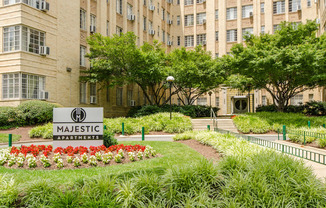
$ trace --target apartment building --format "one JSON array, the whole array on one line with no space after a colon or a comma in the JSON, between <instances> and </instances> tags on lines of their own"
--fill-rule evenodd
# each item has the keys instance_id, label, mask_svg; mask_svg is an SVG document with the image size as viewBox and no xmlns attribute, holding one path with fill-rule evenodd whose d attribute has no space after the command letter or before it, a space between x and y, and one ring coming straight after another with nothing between
<instances>
[{"instance_id":1,"label":"apartment building","mask_svg":"<svg viewBox=\"0 0 326 208\"><path fill-rule=\"evenodd\" d=\"M79 78L82 71L90 67L88 61L84 56L89 49L87 45L86 38L94 33L100 33L106 36L133 31L137 36L137 44L142 46L143 42L151 42L156 39L162 42L167 52L182 46L191 49L197 45L202 45L216 57L229 53L233 44L243 42L242 36L247 33L257 34L274 32L282 21L304 22L308 19L319 19L323 26L325 22L324 1L304 0L263 1L259 0L76 0L72 1L56 0L0 0L0 7L0 66L0 106L15 106L23 101L31 99L38 99L58 103L64 106L73 106L104 107L105 116L120 116L125 114L131 106L147 104L140 87L133 85L129 85L112 88L102 88L99 83L80 83ZM270 104L270 97L263 91L253 91L250 96L244 95L226 87L222 87L213 91L211 95L206 95L198 99L197 104L217 106L221 107L220 114L242 113L248 110L249 98L252 111L257 104ZM314 100L324 100L324 88L311 91L303 94L302 102L311 99L311 93ZM178 104L177 98L173 98L172 102ZM299 96L295 102L301 101ZM325 31L322 26L321 32Z\"/></svg>"}]
</instances>

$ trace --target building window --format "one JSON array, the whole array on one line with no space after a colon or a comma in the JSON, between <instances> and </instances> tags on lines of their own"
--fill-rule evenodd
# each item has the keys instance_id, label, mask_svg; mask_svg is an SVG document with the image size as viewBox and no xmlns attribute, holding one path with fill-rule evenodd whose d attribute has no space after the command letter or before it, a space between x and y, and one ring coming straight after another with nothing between
<instances>
[{"instance_id":1,"label":"building window","mask_svg":"<svg viewBox=\"0 0 326 208\"><path fill-rule=\"evenodd\" d=\"M284 0L282 1L273 2L273 14L281 14L285 13L285 2Z\"/></svg>"},{"instance_id":2,"label":"building window","mask_svg":"<svg viewBox=\"0 0 326 208\"><path fill-rule=\"evenodd\" d=\"M206 0L197 0L197 2L196 0L197 4L206 2Z\"/></svg>"},{"instance_id":3,"label":"building window","mask_svg":"<svg viewBox=\"0 0 326 208\"><path fill-rule=\"evenodd\" d=\"M147 18L145 17L143 17L143 30L146 31L147 27L146 28L147 24L146 25L147 22Z\"/></svg>"},{"instance_id":4,"label":"building window","mask_svg":"<svg viewBox=\"0 0 326 208\"><path fill-rule=\"evenodd\" d=\"M81 9L80 10L80 29L86 30L86 11Z\"/></svg>"},{"instance_id":5,"label":"building window","mask_svg":"<svg viewBox=\"0 0 326 208\"><path fill-rule=\"evenodd\" d=\"M82 82L81 84L80 82L80 103L86 103L86 91L87 87L86 82Z\"/></svg>"},{"instance_id":6,"label":"building window","mask_svg":"<svg viewBox=\"0 0 326 208\"><path fill-rule=\"evenodd\" d=\"M246 37L249 35L253 34L253 28L243 28L242 30L242 34L243 40L245 40L245 36Z\"/></svg>"},{"instance_id":7,"label":"building window","mask_svg":"<svg viewBox=\"0 0 326 208\"><path fill-rule=\"evenodd\" d=\"M215 53L215 58L218 58L219 57L219 53Z\"/></svg>"},{"instance_id":8,"label":"building window","mask_svg":"<svg viewBox=\"0 0 326 208\"><path fill-rule=\"evenodd\" d=\"M96 83L90 83L90 103L97 103L96 94L97 90L96 89Z\"/></svg>"},{"instance_id":9,"label":"building window","mask_svg":"<svg viewBox=\"0 0 326 208\"><path fill-rule=\"evenodd\" d=\"M307 0L307 7L311 7L311 0Z\"/></svg>"},{"instance_id":10,"label":"building window","mask_svg":"<svg viewBox=\"0 0 326 208\"><path fill-rule=\"evenodd\" d=\"M197 35L197 45L205 45L206 43L206 34L199 34L201 35Z\"/></svg>"},{"instance_id":11,"label":"building window","mask_svg":"<svg viewBox=\"0 0 326 208\"><path fill-rule=\"evenodd\" d=\"M233 8L227 8L227 20L232 20L237 19L237 8L235 7Z\"/></svg>"},{"instance_id":12,"label":"building window","mask_svg":"<svg viewBox=\"0 0 326 208\"><path fill-rule=\"evenodd\" d=\"M9 5L19 3L24 3L35 8L40 9L41 0L4 0L4 5Z\"/></svg>"},{"instance_id":13,"label":"building window","mask_svg":"<svg viewBox=\"0 0 326 208\"><path fill-rule=\"evenodd\" d=\"M207 98L205 97L201 98L197 98L197 105L202 105L203 106L207 105Z\"/></svg>"},{"instance_id":14,"label":"building window","mask_svg":"<svg viewBox=\"0 0 326 208\"><path fill-rule=\"evenodd\" d=\"M215 20L218 20L219 14L218 10L215 10Z\"/></svg>"},{"instance_id":15,"label":"building window","mask_svg":"<svg viewBox=\"0 0 326 208\"><path fill-rule=\"evenodd\" d=\"M289 12L295 12L299 10L301 10L301 0L289 0Z\"/></svg>"},{"instance_id":16,"label":"building window","mask_svg":"<svg viewBox=\"0 0 326 208\"><path fill-rule=\"evenodd\" d=\"M90 17L90 26L92 27L96 27L96 16L91 14Z\"/></svg>"},{"instance_id":17,"label":"building window","mask_svg":"<svg viewBox=\"0 0 326 208\"><path fill-rule=\"evenodd\" d=\"M162 30L162 42L165 43L165 32L166 31Z\"/></svg>"},{"instance_id":18,"label":"building window","mask_svg":"<svg viewBox=\"0 0 326 208\"><path fill-rule=\"evenodd\" d=\"M247 18L251 17L251 16L253 13L253 5L249 5L245 6L242 6L242 18Z\"/></svg>"},{"instance_id":19,"label":"building window","mask_svg":"<svg viewBox=\"0 0 326 208\"><path fill-rule=\"evenodd\" d=\"M147 0L143 0L143 5L146 6Z\"/></svg>"},{"instance_id":20,"label":"building window","mask_svg":"<svg viewBox=\"0 0 326 208\"><path fill-rule=\"evenodd\" d=\"M180 25L180 16L178 14L177 19L177 25Z\"/></svg>"},{"instance_id":21,"label":"building window","mask_svg":"<svg viewBox=\"0 0 326 208\"><path fill-rule=\"evenodd\" d=\"M194 1L192 0L186 0L184 1L185 5L193 5Z\"/></svg>"},{"instance_id":22,"label":"building window","mask_svg":"<svg viewBox=\"0 0 326 208\"><path fill-rule=\"evenodd\" d=\"M80 46L80 66L81 66L85 67L86 65L86 61L85 57L86 53L86 47L82 46Z\"/></svg>"},{"instance_id":23,"label":"building window","mask_svg":"<svg viewBox=\"0 0 326 208\"><path fill-rule=\"evenodd\" d=\"M127 3L127 15L129 16L133 14L133 6L131 4Z\"/></svg>"},{"instance_id":24,"label":"building window","mask_svg":"<svg viewBox=\"0 0 326 208\"><path fill-rule=\"evenodd\" d=\"M122 28L118 26L116 26L116 34L120 36L121 36L121 35L123 32Z\"/></svg>"},{"instance_id":25,"label":"building window","mask_svg":"<svg viewBox=\"0 0 326 208\"><path fill-rule=\"evenodd\" d=\"M194 36L185 36L185 47L193 47L194 45Z\"/></svg>"},{"instance_id":26,"label":"building window","mask_svg":"<svg viewBox=\"0 0 326 208\"><path fill-rule=\"evenodd\" d=\"M26 74L17 73L13 74L3 74L2 77L2 98L5 99L44 99L45 83L45 77L36 75Z\"/></svg>"},{"instance_id":27,"label":"building window","mask_svg":"<svg viewBox=\"0 0 326 208\"><path fill-rule=\"evenodd\" d=\"M262 96L262 106L266 106L267 105L267 101L266 96Z\"/></svg>"},{"instance_id":28,"label":"building window","mask_svg":"<svg viewBox=\"0 0 326 208\"><path fill-rule=\"evenodd\" d=\"M235 29L233 30L227 30L227 42L236 42L237 40L237 30Z\"/></svg>"},{"instance_id":29,"label":"building window","mask_svg":"<svg viewBox=\"0 0 326 208\"><path fill-rule=\"evenodd\" d=\"M166 9L162 8L162 20L165 20L165 10Z\"/></svg>"},{"instance_id":30,"label":"building window","mask_svg":"<svg viewBox=\"0 0 326 208\"><path fill-rule=\"evenodd\" d=\"M180 0L177 0L177 5L181 4L180 3Z\"/></svg>"},{"instance_id":31,"label":"building window","mask_svg":"<svg viewBox=\"0 0 326 208\"><path fill-rule=\"evenodd\" d=\"M185 15L185 26L190 26L194 25L194 15L192 14L190 15Z\"/></svg>"},{"instance_id":32,"label":"building window","mask_svg":"<svg viewBox=\"0 0 326 208\"><path fill-rule=\"evenodd\" d=\"M116 0L116 9L117 13L122 14L122 0Z\"/></svg>"},{"instance_id":33,"label":"building window","mask_svg":"<svg viewBox=\"0 0 326 208\"><path fill-rule=\"evenodd\" d=\"M206 13L198 13L196 16L196 24L204 24L206 21Z\"/></svg>"},{"instance_id":34,"label":"building window","mask_svg":"<svg viewBox=\"0 0 326 208\"><path fill-rule=\"evenodd\" d=\"M314 94L309 94L309 101L313 101L314 99Z\"/></svg>"},{"instance_id":35,"label":"building window","mask_svg":"<svg viewBox=\"0 0 326 208\"><path fill-rule=\"evenodd\" d=\"M109 21L107 21L106 30L106 35L109 36L110 34L110 26Z\"/></svg>"},{"instance_id":36,"label":"building window","mask_svg":"<svg viewBox=\"0 0 326 208\"><path fill-rule=\"evenodd\" d=\"M128 90L127 93L127 98L128 106L132 106L131 103L131 102L133 99L133 90Z\"/></svg>"},{"instance_id":37,"label":"building window","mask_svg":"<svg viewBox=\"0 0 326 208\"><path fill-rule=\"evenodd\" d=\"M34 53L39 54L39 50L40 46L44 46L45 44L45 33L32 29L28 28L24 26L10 26L12 27L8 27L4 28L4 33L3 37L4 37L3 41L4 47L3 47L4 52L12 51L16 51L20 50Z\"/></svg>"},{"instance_id":38,"label":"building window","mask_svg":"<svg viewBox=\"0 0 326 208\"><path fill-rule=\"evenodd\" d=\"M262 14L264 13L265 5L266 4L262 3L260 5L260 10Z\"/></svg>"},{"instance_id":39,"label":"building window","mask_svg":"<svg viewBox=\"0 0 326 208\"><path fill-rule=\"evenodd\" d=\"M157 7L157 14L159 14L159 12L160 4L158 2Z\"/></svg>"},{"instance_id":40,"label":"building window","mask_svg":"<svg viewBox=\"0 0 326 208\"><path fill-rule=\"evenodd\" d=\"M171 20L170 19L170 14L171 13L167 12L167 21ZM172 17L173 17L173 16L172 15Z\"/></svg>"},{"instance_id":41,"label":"building window","mask_svg":"<svg viewBox=\"0 0 326 208\"><path fill-rule=\"evenodd\" d=\"M152 21L149 21L149 30L152 30L153 29L153 25Z\"/></svg>"},{"instance_id":42,"label":"building window","mask_svg":"<svg viewBox=\"0 0 326 208\"><path fill-rule=\"evenodd\" d=\"M219 97L216 97L215 104L216 107L219 107Z\"/></svg>"},{"instance_id":43,"label":"building window","mask_svg":"<svg viewBox=\"0 0 326 208\"><path fill-rule=\"evenodd\" d=\"M123 102L123 88L117 87L116 90L116 105L118 106L122 106Z\"/></svg>"},{"instance_id":44,"label":"building window","mask_svg":"<svg viewBox=\"0 0 326 208\"><path fill-rule=\"evenodd\" d=\"M291 98L291 105L297 105L295 106L303 104L303 95L302 94L299 94L295 95L295 96Z\"/></svg>"},{"instance_id":45,"label":"building window","mask_svg":"<svg viewBox=\"0 0 326 208\"><path fill-rule=\"evenodd\" d=\"M181 37L179 36L177 36L177 45L180 46L181 44Z\"/></svg>"},{"instance_id":46,"label":"building window","mask_svg":"<svg viewBox=\"0 0 326 208\"><path fill-rule=\"evenodd\" d=\"M281 29L280 25L273 25L273 33L274 33L279 30Z\"/></svg>"},{"instance_id":47,"label":"building window","mask_svg":"<svg viewBox=\"0 0 326 208\"><path fill-rule=\"evenodd\" d=\"M219 32L217 30L215 33L215 40L218 41L219 39Z\"/></svg>"},{"instance_id":48,"label":"building window","mask_svg":"<svg viewBox=\"0 0 326 208\"><path fill-rule=\"evenodd\" d=\"M160 34L160 26L158 26L158 31L157 29L158 33L157 34L159 38Z\"/></svg>"},{"instance_id":49,"label":"building window","mask_svg":"<svg viewBox=\"0 0 326 208\"><path fill-rule=\"evenodd\" d=\"M265 34L265 26L261 26L261 34Z\"/></svg>"}]
</instances>

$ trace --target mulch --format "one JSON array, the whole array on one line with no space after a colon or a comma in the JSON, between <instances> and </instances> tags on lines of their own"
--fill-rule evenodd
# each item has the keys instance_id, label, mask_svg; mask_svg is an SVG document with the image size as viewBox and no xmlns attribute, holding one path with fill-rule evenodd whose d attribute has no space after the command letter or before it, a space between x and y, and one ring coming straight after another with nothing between
<instances>
[{"instance_id":1,"label":"mulch","mask_svg":"<svg viewBox=\"0 0 326 208\"><path fill-rule=\"evenodd\" d=\"M199 142L195 140L181 140L176 142L182 143L188 146L196 151L202 155L208 160L213 161L213 163L217 163L222 157L223 156L212 147L207 145L202 144Z\"/></svg>"}]
</instances>

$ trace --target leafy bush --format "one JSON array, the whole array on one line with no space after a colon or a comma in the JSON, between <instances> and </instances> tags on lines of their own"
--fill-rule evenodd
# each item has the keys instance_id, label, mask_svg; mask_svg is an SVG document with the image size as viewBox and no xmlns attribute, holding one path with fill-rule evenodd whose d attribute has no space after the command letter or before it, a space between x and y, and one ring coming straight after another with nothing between
<instances>
[{"instance_id":1,"label":"leafy bush","mask_svg":"<svg viewBox=\"0 0 326 208\"><path fill-rule=\"evenodd\" d=\"M272 104L273 105L260 105L256 108L256 112L277 112L277 108L276 105Z\"/></svg>"},{"instance_id":2,"label":"leafy bush","mask_svg":"<svg viewBox=\"0 0 326 208\"><path fill-rule=\"evenodd\" d=\"M326 115L326 102L312 101L308 102L304 105L304 112L306 115L317 116L322 116Z\"/></svg>"},{"instance_id":3,"label":"leafy bush","mask_svg":"<svg viewBox=\"0 0 326 208\"><path fill-rule=\"evenodd\" d=\"M3 130L5 126L11 127L11 126L15 125L15 121L16 115L15 107L0 107L0 126Z\"/></svg>"},{"instance_id":4,"label":"leafy bush","mask_svg":"<svg viewBox=\"0 0 326 208\"><path fill-rule=\"evenodd\" d=\"M184 106L172 105L172 112L178 112L183 114L194 118L197 117L209 117L210 115L210 110L211 108L207 106L195 105L188 105ZM170 105L157 106L155 105L147 105L142 107L136 106L138 107L132 107L128 113L128 117L137 117L149 115L161 112L170 112ZM212 107L212 108L216 114L218 110L220 109L217 107Z\"/></svg>"},{"instance_id":5,"label":"leafy bush","mask_svg":"<svg viewBox=\"0 0 326 208\"><path fill-rule=\"evenodd\" d=\"M326 147L326 139L319 139L321 138L317 139L317 143L320 148L322 148Z\"/></svg>"},{"instance_id":6,"label":"leafy bush","mask_svg":"<svg viewBox=\"0 0 326 208\"><path fill-rule=\"evenodd\" d=\"M114 134L113 133L108 131L104 131L103 134L103 142L104 146L109 147L113 145L117 145L118 144L117 139L114 138Z\"/></svg>"},{"instance_id":7,"label":"leafy bush","mask_svg":"<svg viewBox=\"0 0 326 208\"><path fill-rule=\"evenodd\" d=\"M18 123L21 125L31 125L49 122L52 121L53 117L53 108L59 107L57 106L59 105L49 103L44 101L33 100L31 101L26 101L20 104L17 108L17 115Z\"/></svg>"},{"instance_id":8,"label":"leafy bush","mask_svg":"<svg viewBox=\"0 0 326 208\"><path fill-rule=\"evenodd\" d=\"M18 196L18 189L17 184L16 184L14 179L13 178L9 178L8 175L4 174L1 174L0 177L0 204L4 207L10 207L11 204L16 201L16 200Z\"/></svg>"},{"instance_id":9,"label":"leafy bush","mask_svg":"<svg viewBox=\"0 0 326 208\"><path fill-rule=\"evenodd\" d=\"M48 123L48 124L40 126L37 126L33 128L29 131L29 137L41 137L45 139L49 139L53 138L53 127L52 123Z\"/></svg>"},{"instance_id":10,"label":"leafy bush","mask_svg":"<svg viewBox=\"0 0 326 208\"><path fill-rule=\"evenodd\" d=\"M122 131L122 123L124 123L125 129L124 129L126 134L133 134L142 132L142 127L145 127L145 133L153 131L161 131L171 133L181 133L192 129L192 124L190 118L179 113L172 113L172 119L170 120L170 113L159 113L151 115L135 118L116 118L104 119L104 123L107 127L107 132L108 132L107 136L110 136L110 134L121 133ZM53 138L53 125L50 123L42 126L37 126L30 130L29 135L30 137L34 137Z\"/></svg>"},{"instance_id":11,"label":"leafy bush","mask_svg":"<svg viewBox=\"0 0 326 208\"><path fill-rule=\"evenodd\" d=\"M257 133L265 133L271 131L276 131L281 130L283 125L286 125L286 129L294 129L308 126L308 120L311 124L311 127L316 128L320 127L325 123L325 117L308 117L302 114L296 113L291 113L269 112L260 112L258 113L249 113L241 115L236 116L233 121L238 130L244 133L250 133L248 132Z\"/></svg>"},{"instance_id":12,"label":"leafy bush","mask_svg":"<svg viewBox=\"0 0 326 208\"><path fill-rule=\"evenodd\" d=\"M305 106L303 105L296 106L292 105L291 105L285 107L284 112L289 113L302 113L304 110ZM277 106L273 104L271 105L266 105L262 106L260 105L256 108L256 112L277 112Z\"/></svg>"}]
</instances>

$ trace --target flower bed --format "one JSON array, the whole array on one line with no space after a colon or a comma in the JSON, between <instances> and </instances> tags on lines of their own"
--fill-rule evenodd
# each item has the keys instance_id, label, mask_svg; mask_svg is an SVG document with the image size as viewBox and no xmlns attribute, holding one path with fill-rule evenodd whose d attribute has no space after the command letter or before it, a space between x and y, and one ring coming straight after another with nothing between
<instances>
[{"instance_id":1,"label":"flower bed","mask_svg":"<svg viewBox=\"0 0 326 208\"><path fill-rule=\"evenodd\" d=\"M151 146L133 145L125 145L122 144L118 145L114 145L107 148L103 145L99 146L91 146L88 148L83 146L75 147L69 146L65 148L59 147L53 150L52 145L44 146L46 145L34 145L17 147L13 147L8 149L4 149L0 151L0 165L9 168L38 169L70 169L90 167L113 165L121 163L125 163L148 159L158 156L155 150Z\"/></svg>"}]
</instances>

